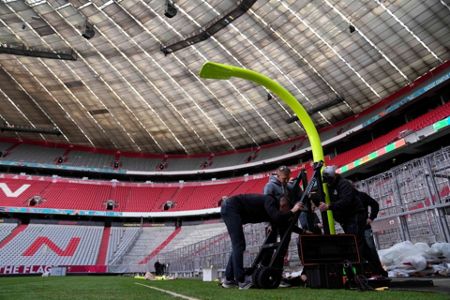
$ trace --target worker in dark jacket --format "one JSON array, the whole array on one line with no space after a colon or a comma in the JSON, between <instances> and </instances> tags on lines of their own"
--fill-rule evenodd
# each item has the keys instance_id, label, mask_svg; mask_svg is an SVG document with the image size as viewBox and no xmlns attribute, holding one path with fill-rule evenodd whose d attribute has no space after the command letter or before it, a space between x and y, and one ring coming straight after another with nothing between
<instances>
[{"instance_id":1,"label":"worker in dark jacket","mask_svg":"<svg viewBox=\"0 0 450 300\"><path fill-rule=\"evenodd\" d=\"M277 170L275 175L270 176L269 181L265 186L263 191L265 195L270 195L279 200L282 196L289 195L293 187L293 183L289 182L291 173L291 171L288 167L284 166L280 166Z\"/></svg>"},{"instance_id":2,"label":"worker in dark jacket","mask_svg":"<svg viewBox=\"0 0 450 300\"><path fill-rule=\"evenodd\" d=\"M339 222L345 233L358 234L358 232L363 232L366 220L364 211L364 207L357 194L357 192L354 188L351 182L345 179L336 173L336 167L332 166L326 166L323 172L323 179L327 184L329 188L330 204L328 205L323 202L320 203L319 208L321 211L332 210L335 221Z\"/></svg>"},{"instance_id":3,"label":"worker in dark jacket","mask_svg":"<svg viewBox=\"0 0 450 300\"><path fill-rule=\"evenodd\" d=\"M292 181L290 181L291 170L286 166L280 166L274 175L270 176L268 183L265 186L263 192L265 195L269 195L281 202L283 198L289 202L285 204L297 202L295 200L299 198L299 195L292 195L294 185ZM269 228L267 228L267 232L269 236L266 242L269 243L275 243L278 235L281 239L287 230L287 226L275 226L275 224L271 224ZM262 262L263 265L267 265L270 261L271 257L271 251L267 251L263 257ZM282 253L286 254L289 247L285 247L287 248L281 250ZM290 239L289 235L287 244L289 244ZM281 264L284 262L280 262Z\"/></svg>"},{"instance_id":4,"label":"worker in dark jacket","mask_svg":"<svg viewBox=\"0 0 450 300\"><path fill-rule=\"evenodd\" d=\"M307 204L307 209L301 212L300 216L299 217L299 222L303 230L304 230L308 233L310 233L318 235L322 234L322 229L323 227L320 220L318 216L314 211L316 207L315 207L311 200L308 206Z\"/></svg>"},{"instance_id":5,"label":"worker in dark jacket","mask_svg":"<svg viewBox=\"0 0 450 300\"><path fill-rule=\"evenodd\" d=\"M364 230L364 238L365 246L363 256L366 258L372 269L376 274L388 277L388 273L383 268L378 255L376 247L374 242L372 229L371 224L376 218L378 214L379 210L379 206L378 202L365 192L358 191L358 196L364 207L365 211L366 220L366 224ZM369 206L370 208L370 216L369 213Z\"/></svg>"},{"instance_id":6,"label":"worker in dark jacket","mask_svg":"<svg viewBox=\"0 0 450 300\"><path fill-rule=\"evenodd\" d=\"M232 250L225 272L225 280L221 285L226 288L238 285L240 289L246 289L252 286L251 281L245 281L245 275L243 265L243 253L246 247L243 229L243 225L249 223L254 223L269 222L277 226L287 224L292 216L304 206L300 203L296 203L289 211L285 212L280 211L280 202L272 196L256 194L248 194L246 195L237 195L223 200L221 204L221 215L226 225L231 240Z\"/></svg>"},{"instance_id":7,"label":"worker in dark jacket","mask_svg":"<svg viewBox=\"0 0 450 300\"><path fill-rule=\"evenodd\" d=\"M366 215L367 220L366 221L366 228L370 228L371 227L371 223L375 220L378 215L379 211L379 206L378 202L369 195L366 193L361 191L357 191L360 199L364 207L364 208ZM369 206L370 208L370 215L369 212Z\"/></svg>"},{"instance_id":8,"label":"worker in dark jacket","mask_svg":"<svg viewBox=\"0 0 450 300\"><path fill-rule=\"evenodd\" d=\"M329 186L330 204L328 205L323 202L320 203L319 207L320 211L331 210L336 221L339 222L345 233L355 235L358 243L359 253L363 253L364 245L364 231L366 223L366 215L363 204L357 196L357 192L354 188L351 182L345 179L336 173L336 166L328 166L324 168L322 176L324 181Z\"/></svg>"}]
</instances>

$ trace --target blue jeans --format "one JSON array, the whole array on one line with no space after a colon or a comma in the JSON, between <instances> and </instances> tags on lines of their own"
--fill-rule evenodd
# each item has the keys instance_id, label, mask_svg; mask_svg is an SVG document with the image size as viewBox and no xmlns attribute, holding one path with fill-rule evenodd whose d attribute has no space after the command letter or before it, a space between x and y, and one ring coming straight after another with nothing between
<instances>
[{"instance_id":1,"label":"blue jeans","mask_svg":"<svg viewBox=\"0 0 450 300\"><path fill-rule=\"evenodd\" d=\"M243 254L246 248L246 244L245 237L243 230L243 225L241 216L238 208L234 206L232 202L224 200L221 206L221 216L224 221L228 231L231 241L232 248L232 252L228 261L225 271L225 276L227 280L235 280L239 282L245 282L245 274L243 264Z\"/></svg>"}]
</instances>

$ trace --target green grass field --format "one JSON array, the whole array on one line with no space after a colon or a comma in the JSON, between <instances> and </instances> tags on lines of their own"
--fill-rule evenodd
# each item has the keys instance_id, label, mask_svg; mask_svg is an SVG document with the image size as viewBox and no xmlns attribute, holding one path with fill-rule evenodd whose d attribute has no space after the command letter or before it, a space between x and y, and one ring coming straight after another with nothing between
<instances>
[{"instance_id":1,"label":"green grass field","mask_svg":"<svg viewBox=\"0 0 450 300\"><path fill-rule=\"evenodd\" d=\"M331 299L335 300L344 299L384 300L395 299L419 300L450 299L449 295L430 292L410 292L390 290L379 292L364 292L345 290L333 290L301 288L288 288L272 290L261 290L253 289L249 290L223 289L215 283L207 283L197 280L180 279L171 281L149 281L134 279L129 277L111 276L69 276L65 277L50 277L46 278L38 277L8 277L0 278L0 299L11 299L15 300L24 299L84 299L100 300L105 299L155 299L159 300L172 299L176 297L139 285L141 284L166 290L199 299L228 299L232 300L241 299L299 299L303 300L310 299Z\"/></svg>"}]
</instances>

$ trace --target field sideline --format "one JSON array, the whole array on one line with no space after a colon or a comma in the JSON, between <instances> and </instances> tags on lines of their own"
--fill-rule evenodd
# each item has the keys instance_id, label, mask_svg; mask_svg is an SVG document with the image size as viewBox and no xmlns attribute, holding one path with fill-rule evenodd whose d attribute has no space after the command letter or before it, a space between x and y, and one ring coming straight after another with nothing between
<instances>
[{"instance_id":1,"label":"field sideline","mask_svg":"<svg viewBox=\"0 0 450 300\"><path fill-rule=\"evenodd\" d=\"M391 290L380 292L364 292L344 290L321 290L305 288L293 288L270 290L261 290L253 289L249 290L225 289L221 288L215 283L207 283L197 280L180 279L172 281L148 281L118 276L68 276L66 277L6 277L0 278L0 299L11 299L15 300L26 299L61 299L65 300L72 299L84 300L89 299L97 300L106 299L155 299L159 300L172 299L181 299L159 291L142 286L142 284L180 294L197 299L227 299L231 300L242 299L299 299L303 300L312 299L330 299L334 300L345 299L383 300L398 299L419 300L450 299L449 295L430 292L408 292Z\"/></svg>"}]
</instances>

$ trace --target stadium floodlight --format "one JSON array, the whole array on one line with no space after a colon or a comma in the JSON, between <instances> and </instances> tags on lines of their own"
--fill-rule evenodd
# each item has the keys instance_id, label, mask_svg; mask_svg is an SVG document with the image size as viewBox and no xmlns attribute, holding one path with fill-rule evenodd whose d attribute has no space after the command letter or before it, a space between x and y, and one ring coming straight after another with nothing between
<instances>
[{"instance_id":1,"label":"stadium floodlight","mask_svg":"<svg viewBox=\"0 0 450 300\"><path fill-rule=\"evenodd\" d=\"M260 85L262 85L274 94L291 108L298 117L304 128L311 145L314 163L320 163L324 161L323 150L318 132L311 118L306 110L301 104L290 92L275 81L266 76L254 71L234 66L212 62L206 62L200 71L200 77L207 79L229 79L232 77L236 77L255 82ZM330 232L331 234L335 234L333 213L328 209L327 213ZM330 199L327 185L323 183L323 190L325 194L325 200L328 205L330 203Z\"/></svg>"},{"instance_id":2,"label":"stadium floodlight","mask_svg":"<svg viewBox=\"0 0 450 300\"><path fill-rule=\"evenodd\" d=\"M85 39L89 39L88 40L94 37L95 36L95 32L94 27L92 24L87 21L86 20L85 28L83 32L82 31L82 35Z\"/></svg>"},{"instance_id":3,"label":"stadium floodlight","mask_svg":"<svg viewBox=\"0 0 450 300\"><path fill-rule=\"evenodd\" d=\"M349 31L350 33L354 33L356 30L356 29L353 25L349 25Z\"/></svg>"},{"instance_id":4,"label":"stadium floodlight","mask_svg":"<svg viewBox=\"0 0 450 300\"><path fill-rule=\"evenodd\" d=\"M172 18L177 15L178 10L176 7L174 2L172 1L174 0L166 0L165 6L165 10L164 15L168 18Z\"/></svg>"},{"instance_id":5,"label":"stadium floodlight","mask_svg":"<svg viewBox=\"0 0 450 300\"><path fill-rule=\"evenodd\" d=\"M182 38L172 42L166 42L165 45L161 44L159 49L166 55L193 45L200 42L208 39L215 35L218 32L229 25L236 20L250 9L257 0L238 0L235 6L231 7L228 11L223 12L204 24L201 28L196 29L192 32L185 35ZM169 18L174 17L178 11L172 0L166 0L165 11L164 15Z\"/></svg>"}]
</instances>

